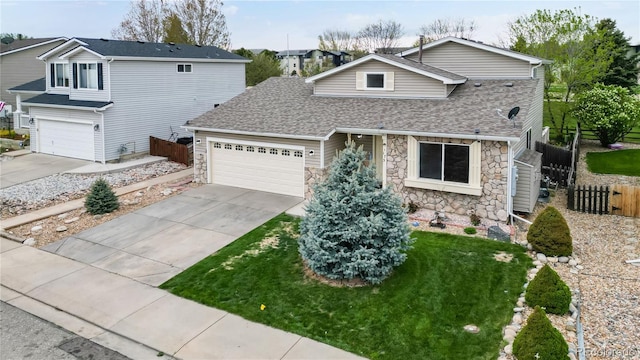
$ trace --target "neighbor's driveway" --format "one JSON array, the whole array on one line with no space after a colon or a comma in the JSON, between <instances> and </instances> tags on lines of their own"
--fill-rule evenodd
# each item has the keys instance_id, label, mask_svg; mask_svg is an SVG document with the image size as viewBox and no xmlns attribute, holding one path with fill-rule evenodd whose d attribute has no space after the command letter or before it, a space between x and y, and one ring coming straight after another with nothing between
<instances>
[{"instance_id":1,"label":"neighbor's driveway","mask_svg":"<svg viewBox=\"0 0 640 360\"><path fill-rule=\"evenodd\" d=\"M46 246L42 249L154 286L158 286L187 268L275 216L301 202L301 198L217 185L206 185L180 194Z\"/></svg>"},{"instance_id":2,"label":"neighbor's driveway","mask_svg":"<svg viewBox=\"0 0 640 360\"><path fill-rule=\"evenodd\" d=\"M26 155L18 156L10 160L0 161L0 188L3 188L67 171L92 163L91 161L68 158L59 156L36 153L32 153Z\"/></svg>"}]
</instances>

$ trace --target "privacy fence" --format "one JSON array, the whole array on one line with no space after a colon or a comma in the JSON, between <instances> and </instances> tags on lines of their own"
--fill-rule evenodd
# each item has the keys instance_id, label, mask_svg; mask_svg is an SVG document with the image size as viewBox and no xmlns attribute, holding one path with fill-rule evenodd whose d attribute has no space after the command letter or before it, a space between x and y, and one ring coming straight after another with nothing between
<instances>
[{"instance_id":1,"label":"privacy fence","mask_svg":"<svg viewBox=\"0 0 640 360\"><path fill-rule=\"evenodd\" d=\"M542 153L542 174L547 176L553 182L563 187L565 187L575 183L576 177L576 170L579 157L581 133L578 126L576 132L570 144L565 148L539 142L535 142L535 151Z\"/></svg>"},{"instance_id":2,"label":"privacy fence","mask_svg":"<svg viewBox=\"0 0 640 360\"><path fill-rule=\"evenodd\" d=\"M600 186L578 186L570 185L567 190L567 209L588 213L601 215L606 214L619 215L633 217L640 217L640 187L636 186L624 185Z\"/></svg>"},{"instance_id":3,"label":"privacy fence","mask_svg":"<svg viewBox=\"0 0 640 360\"><path fill-rule=\"evenodd\" d=\"M189 166L193 163L193 152L191 151L192 147L189 145L168 141L150 136L150 155L167 157L171 161L182 163Z\"/></svg>"}]
</instances>

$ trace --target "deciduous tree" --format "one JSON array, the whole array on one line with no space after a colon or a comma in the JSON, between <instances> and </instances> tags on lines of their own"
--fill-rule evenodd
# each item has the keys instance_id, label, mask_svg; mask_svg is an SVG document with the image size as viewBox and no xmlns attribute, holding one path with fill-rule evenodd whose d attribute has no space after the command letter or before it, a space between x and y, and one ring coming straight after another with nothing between
<instances>
[{"instance_id":1,"label":"deciduous tree","mask_svg":"<svg viewBox=\"0 0 640 360\"><path fill-rule=\"evenodd\" d=\"M354 49L356 42L355 36L351 32L344 30L334 30L328 29L318 36L319 44L319 49L325 51L339 51L350 50Z\"/></svg>"},{"instance_id":2,"label":"deciduous tree","mask_svg":"<svg viewBox=\"0 0 640 360\"><path fill-rule=\"evenodd\" d=\"M174 3L173 11L181 21L182 25L190 40L199 45L211 45L226 49L230 49L230 34L227 28L225 15L222 11L223 2L219 0L182 0Z\"/></svg>"},{"instance_id":3,"label":"deciduous tree","mask_svg":"<svg viewBox=\"0 0 640 360\"><path fill-rule=\"evenodd\" d=\"M164 27L164 20L167 13L167 5L165 1L161 0L132 0L130 9L123 20L116 29L112 30L112 36L117 39L124 40L136 40L150 42L161 42L165 34Z\"/></svg>"},{"instance_id":4,"label":"deciduous tree","mask_svg":"<svg viewBox=\"0 0 640 360\"><path fill-rule=\"evenodd\" d=\"M371 52L378 50L383 53L389 53L393 51L390 49L397 47L400 39L404 34L404 30L402 24L392 20L386 21L379 20L378 22L367 25L357 33L357 48Z\"/></svg>"},{"instance_id":5,"label":"deciduous tree","mask_svg":"<svg viewBox=\"0 0 640 360\"><path fill-rule=\"evenodd\" d=\"M454 19L450 18L437 19L430 23L421 26L419 34L424 36L425 43L431 42L443 38L451 36L462 38L471 38L476 29L476 25L474 20L467 20L463 18L458 18Z\"/></svg>"}]
</instances>

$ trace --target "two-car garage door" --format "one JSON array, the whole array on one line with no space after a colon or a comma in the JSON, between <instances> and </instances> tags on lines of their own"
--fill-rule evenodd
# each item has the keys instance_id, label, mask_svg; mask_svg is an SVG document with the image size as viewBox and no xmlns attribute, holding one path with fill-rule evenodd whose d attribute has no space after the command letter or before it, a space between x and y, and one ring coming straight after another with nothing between
<instances>
[{"instance_id":1,"label":"two-car garage door","mask_svg":"<svg viewBox=\"0 0 640 360\"><path fill-rule=\"evenodd\" d=\"M42 119L38 119L38 151L43 153L88 160L94 160L94 134L93 125L88 122L76 122Z\"/></svg>"},{"instance_id":2,"label":"two-car garage door","mask_svg":"<svg viewBox=\"0 0 640 360\"><path fill-rule=\"evenodd\" d=\"M239 187L300 197L304 197L304 148L299 146L250 142L220 139L209 141L210 162L210 183Z\"/></svg>"}]
</instances>

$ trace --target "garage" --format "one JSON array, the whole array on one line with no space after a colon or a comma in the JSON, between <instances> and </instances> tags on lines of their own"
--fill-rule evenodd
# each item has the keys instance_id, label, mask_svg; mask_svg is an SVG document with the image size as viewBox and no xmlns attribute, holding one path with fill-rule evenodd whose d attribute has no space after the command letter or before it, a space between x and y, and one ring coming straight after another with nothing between
<instances>
[{"instance_id":1,"label":"garage","mask_svg":"<svg viewBox=\"0 0 640 360\"><path fill-rule=\"evenodd\" d=\"M38 119L38 151L42 153L68 157L89 160L94 160L94 132L92 123L84 122L76 122L45 119Z\"/></svg>"},{"instance_id":2,"label":"garage","mask_svg":"<svg viewBox=\"0 0 640 360\"><path fill-rule=\"evenodd\" d=\"M300 146L219 139L209 140L210 166L210 183L246 188L262 191L300 197L304 197L304 148Z\"/></svg>"}]
</instances>

